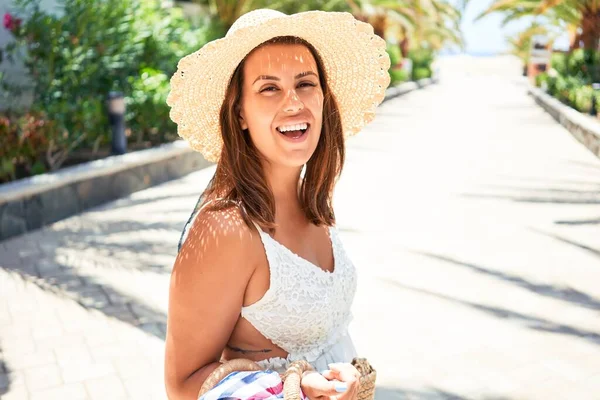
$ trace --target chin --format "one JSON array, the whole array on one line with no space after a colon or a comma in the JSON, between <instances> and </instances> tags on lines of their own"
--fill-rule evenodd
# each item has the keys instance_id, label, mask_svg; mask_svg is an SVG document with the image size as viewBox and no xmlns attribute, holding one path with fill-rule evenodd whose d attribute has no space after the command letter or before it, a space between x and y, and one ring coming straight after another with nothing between
<instances>
[{"instance_id":1,"label":"chin","mask_svg":"<svg viewBox=\"0 0 600 400\"><path fill-rule=\"evenodd\" d=\"M302 167L309 161L315 151L311 152L293 151L295 152L286 152L286 154L282 154L277 157L278 163L285 166L294 168L298 167Z\"/></svg>"}]
</instances>

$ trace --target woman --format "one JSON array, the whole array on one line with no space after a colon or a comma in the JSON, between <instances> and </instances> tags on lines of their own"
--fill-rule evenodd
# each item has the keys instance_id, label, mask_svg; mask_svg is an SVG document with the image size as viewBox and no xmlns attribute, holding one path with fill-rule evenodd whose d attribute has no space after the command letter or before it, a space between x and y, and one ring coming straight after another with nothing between
<instances>
[{"instance_id":1,"label":"woman","mask_svg":"<svg viewBox=\"0 0 600 400\"><path fill-rule=\"evenodd\" d=\"M169 399L196 399L204 380L224 361L244 357L258 362L259 366L281 372L294 360L307 360L319 373L306 374L301 381L302 392L311 399L355 399L359 374L349 362L357 354L347 331L357 275L337 236L331 194L344 162L344 136L355 133L371 121L389 83L389 61L383 40L373 34L372 26L355 20L350 14L313 11L288 16L277 11L263 9L246 13L235 22L225 37L212 42L181 60L171 82L171 117L178 125L178 133L209 160L217 162L216 172L185 228L171 279L165 361L165 378Z\"/></svg>"}]
</instances>

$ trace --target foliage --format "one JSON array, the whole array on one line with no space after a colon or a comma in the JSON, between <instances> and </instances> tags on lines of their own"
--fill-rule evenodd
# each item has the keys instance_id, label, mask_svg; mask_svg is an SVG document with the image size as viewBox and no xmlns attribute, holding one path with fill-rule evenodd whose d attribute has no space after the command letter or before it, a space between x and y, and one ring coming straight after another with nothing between
<instances>
[{"instance_id":1,"label":"foliage","mask_svg":"<svg viewBox=\"0 0 600 400\"><path fill-rule=\"evenodd\" d=\"M490 14L499 12L505 14L504 23L530 16L538 16L551 25L565 27L571 37L571 49L582 48L589 50L597 50L600 44L600 2L594 0L494 0L487 10L479 15L478 19Z\"/></svg>"},{"instance_id":2,"label":"foliage","mask_svg":"<svg viewBox=\"0 0 600 400\"><path fill-rule=\"evenodd\" d=\"M551 56L551 66L558 74L563 75L567 75L567 64L568 54L562 53L553 53Z\"/></svg>"},{"instance_id":3,"label":"foliage","mask_svg":"<svg viewBox=\"0 0 600 400\"><path fill-rule=\"evenodd\" d=\"M536 77L536 82L545 80L548 93L579 111L586 113L591 112L593 97L599 98L600 94L592 89L592 83L600 82L600 53L582 49L576 49L569 54L557 53L553 53L551 63L552 67L547 74L542 74Z\"/></svg>"},{"instance_id":4,"label":"foliage","mask_svg":"<svg viewBox=\"0 0 600 400\"><path fill-rule=\"evenodd\" d=\"M46 168L41 155L50 149L55 138L56 131L54 127L54 122L49 120L43 113L29 112L24 114L8 113L0 116L0 182L16 179L21 175L33 175L46 172Z\"/></svg>"},{"instance_id":5,"label":"foliage","mask_svg":"<svg viewBox=\"0 0 600 400\"><path fill-rule=\"evenodd\" d=\"M536 87L541 87L544 85L542 84L547 84L548 78L549 78L547 73L546 72L538 74L535 78L535 83Z\"/></svg>"},{"instance_id":6,"label":"foliage","mask_svg":"<svg viewBox=\"0 0 600 400\"><path fill-rule=\"evenodd\" d=\"M402 69L402 64L403 60L400 49L397 45L395 45L388 43L386 50L390 58L390 68L388 72L390 76L390 86L406 81L410 78L405 70Z\"/></svg>"},{"instance_id":7,"label":"foliage","mask_svg":"<svg viewBox=\"0 0 600 400\"><path fill-rule=\"evenodd\" d=\"M136 16L136 28L144 39L144 45L140 63L140 69L151 68L159 70L170 76L176 71L178 61L183 57L201 48L205 43L224 36L223 26L212 19L199 28L194 27L184 16L181 8L162 9L157 7L155 2L142 1L142 6Z\"/></svg>"},{"instance_id":8,"label":"foliage","mask_svg":"<svg viewBox=\"0 0 600 400\"><path fill-rule=\"evenodd\" d=\"M7 46L7 53L12 58L21 58L34 83L32 88L33 96L32 112L43 112L53 121L56 131L53 155L46 160L51 171L57 168L67 159L69 152L79 145L96 141L102 138L107 130L107 123L103 107L103 99L109 90L122 89L127 85L126 77L136 72L139 58L143 50L143 38L134 29L133 10L133 0L109 0L97 2L90 2L83 0L63 0L60 4L64 12L59 15L47 13L41 9L38 0L16 0L15 5L18 14L24 21L20 29L12 31L15 41ZM18 88L8 86L6 90L19 93Z\"/></svg>"},{"instance_id":9,"label":"foliage","mask_svg":"<svg viewBox=\"0 0 600 400\"><path fill-rule=\"evenodd\" d=\"M414 69L413 70L413 80L417 81L418 80L422 79L429 78L432 76L432 70L428 68L419 67Z\"/></svg>"},{"instance_id":10,"label":"foliage","mask_svg":"<svg viewBox=\"0 0 600 400\"><path fill-rule=\"evenodd\" d=\"M511 48L510 53L518 57L526 66L529 62L531 49L533 38L537 35L542 35L550 38L550 43L549 44L551 48L558 34L547 27L535 22L530 25L530 26L513 36L506 38Z\"/></svg>"},{"instance_id":11,"label":"foliage","mask_svg":"<svg viewBox=\"0 0 600 400\"><path fill-rule=\"evenodd\" d=\"M39 0L15 0L13 11L5 16L5 28L9 29L14 39L1 54L11 61L22 61L32 84L28 87L18 87L7 76L2 79L3 93L16 97L28 92L33 94L33 102L28 112L37 115L41 113L51 121L48 148L37 153L40 162L50 170L56 170L66 161L73 150L84 147L96 150L109 142L110 136L105 106L105 99L109 91L115 90L123 92L132 111L128 115L137 140L150 139L154 142L173 137L165 101L169 77L175 70L179 59L201 47L205 42L221 35L222 30L216 24L208 24L196 30L184 17L180 9L163 9L158 2L151 0L106 0L95 2L84 0L59 0L60 13L52 14L41 9ZM26 110L18 110L13 107L8 113L23 114ZM143 90L157 90L140 95ZM13 158L22 157L11 152ZM165 132L155 133L165 127ZM139 113L138 117L132 117L133 113Z\"/></svg>"},{"instance_id":12,"label":"foliage","mask_svg":"<svg viewBox=\"0 0 600 400\"><path fill-rule=\"evenodd\" d=\"M412 61L413 65L412 76L412 80L417 80L432 77L432 72L431 67L434 57L434 52L430 49L422 48L413 50L409 53L409 57Z\"/></svg>"},{"instance_id":13,"label":"foliage","mask_svg":"<svg viewBox=\"0 0 600 400\"><path fill-rule=\"evenodd\" d=\"M166 103L166 99L169 91L169 77L157 69L145 68L139 77L130 77L130 81L132 88L131 94L127 99L128 104L127 111L127 119L128 125L134 133L135 139L140 144L144 139L148 139L153 143L162 143L173 139L176 135L176 126L169 118L169 108Z\"/></svg>"},{"instance_id":14,"label":"foliage","mask_svg":"<svg viewBox=\"0 0 600 400\"><path fill-rule=\"evenodd\" d=\"M397 84L399 83L408 81L410 77L406 71L402 69L394 69L389 71L391 79L391 85Z\"/></svg>"},{"instance_id":15,"label":"foliage","mask_svg":"<svg viewBox=\"0 0 600 400\"><path fill-rule=\"evenodd\" d=\"M592 97L594 96L594 92L591 86L587 85L588 86L582 86L574 87L571 91L569 99L572 106L580 112L589 113L592 107Z\"/></svg>"},{"instance_id":16,"label":"foliage","mask_svg":"<svg viewBox=\"0 0 600 400\"><path fill-rule=\"evenodd\" d=\"M386 49L387 52L390 58L390 67L392 68L397 65L401 63L402 59L402 55L399 47L395 45L388 43Z\"/></svg>"},{"instance_id":17,"label":"foliage","mask_svg":"<svg viewBox=\"0 0 600 400\"><path fill-rule=\"evenodd\" d=\"M570 53L567 59L567 74L578 78L588 83L596 82L600 82L600 51L594 51L581 49L577 49Z\"/></svg>"}]
</instances>

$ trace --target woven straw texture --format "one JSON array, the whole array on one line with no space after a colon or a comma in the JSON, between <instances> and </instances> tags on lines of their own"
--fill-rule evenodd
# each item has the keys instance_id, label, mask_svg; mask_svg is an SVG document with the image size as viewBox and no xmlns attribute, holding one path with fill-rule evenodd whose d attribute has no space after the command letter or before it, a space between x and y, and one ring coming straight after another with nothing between
<instances>
[{"instance_id":1,"label":"woven straw texture","mask_svg":"<svg viewBox=\"0 0 600 400\"><path fill-rule=\"evenodd\" d=\"M178 134L190 144L191 148L202 153L208 161L218 161L222 145L219 122L219 113L231 75L241 60L257 46L273 37L282 36L297 36L311 43L321 56L330 86L340 109L344 134L349 136L357 133L374 118L377 106L383 101L390 79L388 72L390 61L384 40L375 34L371 25L357 20L349 13L339 12L310 11L289 15L271 9L258 9L245 14L234 23L225 37L209 42L197 51L181 59L178 64L178 69L171 79L171 90L166 102L171 108L170 117L178 126Z\"/></svg>"},{"instance_id":2,"label":"woven straw texture","mask_svg":"<svg viewBox=\"0 0 600 400\"><path fill-rule=\"evenodd\" d=\"M361 374L359 390L358 396L358 400L374 400L375 394L376 372L370 364L365 358L354 358L352 363L359 372Z\"/></svg>"}]
</instances>

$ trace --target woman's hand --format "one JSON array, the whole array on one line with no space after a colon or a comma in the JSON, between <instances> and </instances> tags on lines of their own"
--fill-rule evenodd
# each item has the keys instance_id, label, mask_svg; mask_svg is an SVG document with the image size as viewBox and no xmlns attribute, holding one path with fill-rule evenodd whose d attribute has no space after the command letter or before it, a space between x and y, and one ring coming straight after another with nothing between
<instances>
[{"instance_id":1,"label":"woman's hand","mask_svg":"<svg viewBox=\"0 0 600 400\"><path fill-rule=\"evenodd\" d=\"M353 365L346 363L335 363L329 364L330 370L325 371L321 374L314 372L306 372L301 381L301 388L303 393L307 396L309 400L356 400L358 394L360 374Z\"/></svg>"}]
</instances>

